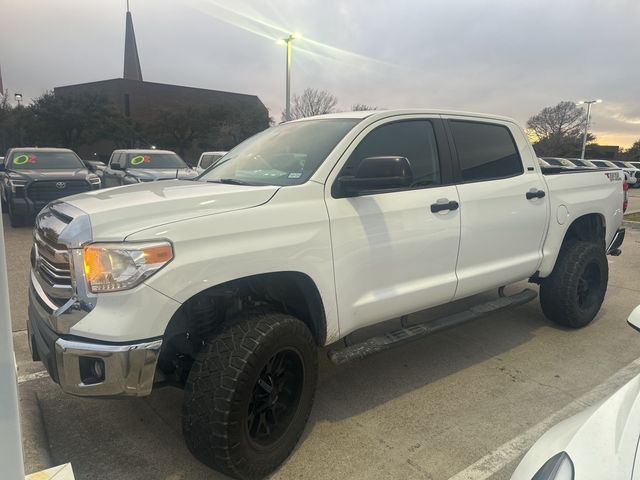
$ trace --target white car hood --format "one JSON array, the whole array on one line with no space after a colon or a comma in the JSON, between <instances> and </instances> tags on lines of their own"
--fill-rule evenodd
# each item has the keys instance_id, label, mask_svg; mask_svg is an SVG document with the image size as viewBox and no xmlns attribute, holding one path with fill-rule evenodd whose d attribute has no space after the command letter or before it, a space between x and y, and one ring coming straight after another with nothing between
<instances>
[{"instance_id":1,"label":"white car hood","mask_svg":"<svg viewBox=\"0 0 640 480\"><path fill-rule=\"evenodd\" d=\"M210 215L254 207L268 202L280 187L274 186L246 186L179 180L159 181L92 191L68 197L63 200L90 215L93 239L103 241L119 241L131 234L150 227L206 215Z\"/></svg>"},{"instance_id":2,"label":"white car hood","mask_svg":"<svg viewBox=\"0 0 640 480\"><path fill-rule=\"evenodd\" d=\"M637 376L604 401L556 425L544 434L528 452L512 476L512 480L531 479L544 463L557 453L565 451L573 461L576 480L630 480L640 433L640 376Z\"/></svg>"}]
</instances>

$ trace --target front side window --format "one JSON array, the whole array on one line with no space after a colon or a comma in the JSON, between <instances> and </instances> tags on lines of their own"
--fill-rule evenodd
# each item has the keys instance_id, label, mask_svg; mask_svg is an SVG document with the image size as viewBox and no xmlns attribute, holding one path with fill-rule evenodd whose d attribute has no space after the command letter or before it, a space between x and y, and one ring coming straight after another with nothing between
<instances>
[{"instance_id":1,"label":"front side window","mask_svg":"<svg viewBox=\"0 0 640 480\"><path fill-rule=\"evenodd\" d=\"M389 156L406 157L409 161L413 175L413 187L421 187L441 184L441 174L435 133L432 123L427 120L408 120L387 124L376 128L364 138L351 154L340 175L354 175L361 161L365 158L370 157Z\"/></svg>"},{"instance_id":2,"label":"front side window","mask_svg":"<svg viewBox=\"0 0 640 480\"><path fill-rule=\"evenodd\" d=\"M176 153L125 153L125 168L165 169L166 168L187 168L186 164Z\"/></svg>"},{"instance_id":3,"label":"front side window","mask_svg":"<svg viewBox=\"0 0 640 480\"><path fill-rule=\"evenodd\" d=\"M518 175L523 173L523 166L517 148L508 128L500 125L468 121L451 120L450 125L459 161L463 181L474 181L504 178Z\"/></svg>"},{"instance_id":4,"label":"front side window","mask_svg":"<svg viewBox=\"0 0 640 480\"><path fill-rule=\"evenodd\" d=\"M51 169L73 169L86 168L85 166L76 154L72 152L49 152L33 150L21 150L13 153L8 165L9 169L20 170Z\"/></svg>"},{"instance_id":5,"label":"front side window","mask_svg":"<svg viewBox=\"0 0 640 480\"><path fill-rule=\"evenodd\" d=\"M305 120L282 124L268 129L248 139L229 152L214 166L199 177L200 181L254 185L274 185L281 186L298 185L306 182L313 174L339 142L362 119L344 118Z\"/></svg>"}]
</instances>

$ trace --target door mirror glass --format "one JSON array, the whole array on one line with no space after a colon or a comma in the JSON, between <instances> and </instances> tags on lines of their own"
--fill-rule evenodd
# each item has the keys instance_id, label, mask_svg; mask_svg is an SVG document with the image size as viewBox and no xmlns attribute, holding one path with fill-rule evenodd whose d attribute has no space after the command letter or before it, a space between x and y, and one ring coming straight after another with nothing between
<instances>
[{"instance_id":1,"label":"door mirror glass","mask_svg":"<svg viewBox=\"0 0 640 480\"><path fill-rule=\"evenodd\" d=\"M413 182L413 175L410 163L406 157L394 156L381 156L377 157L368 157L363 159L358 166L353 176L344 176L339 178L338 181L345 196L353 196L366 191L373 191L389 189L407 188L411 186Z\"/></svg>"},{"instance_id":2,"label":"door mirror glass","mask_svg":"<svg viewBox=\"0 0 640 480\"><path fill-rule=\"evenodd\" d=\"M115 162L112 162L111 167L112 170L122 170L122 169L121 165L117 162L113 161Z\"/></svg>"}]
</instances>

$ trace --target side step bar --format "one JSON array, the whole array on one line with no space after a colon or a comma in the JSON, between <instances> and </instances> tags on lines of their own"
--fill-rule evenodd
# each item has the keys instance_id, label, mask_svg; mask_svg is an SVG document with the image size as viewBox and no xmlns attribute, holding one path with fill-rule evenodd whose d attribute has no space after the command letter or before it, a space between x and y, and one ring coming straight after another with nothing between
<instances>
[{"instance_id":1,"label":"side step bar","mask_svg":"<svg viewBox=\"0 0 640 480\"><path fill-rule=\"evenodd\" d=\"M391 348L403 343L417 339L446 329L451 328L500 310L524 304L536 298L537 294L534 290L526 289L518 293L510 296L504 296L488 302L474 306L464 311L430 321L426 323L415 325L368 339L360 343L352 345L340 350L332 350L328 352L328 357L334 364L339 365L364 358L368 356Z\"/></svg>"}]
</instances>

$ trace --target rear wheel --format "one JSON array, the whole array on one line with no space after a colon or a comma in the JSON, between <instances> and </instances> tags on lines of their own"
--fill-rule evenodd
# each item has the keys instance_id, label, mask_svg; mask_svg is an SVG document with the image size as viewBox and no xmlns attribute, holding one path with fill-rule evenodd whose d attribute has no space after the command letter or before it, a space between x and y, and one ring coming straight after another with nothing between
<instances>
[{"instance_id":1,"label":"rear wheel","mask_svg":"<svg viewBox=\"0 0 640 480\"><path fill-rule=\"evenodd\" d=\"M567 244L562 248L553 271L551 275L542 281L540 288L540 300L543 312L547 318L561 325L573 328L580 328L589 324L597 314L603 302L607 287L608 279L608 265L605 252L601 245L589 242L575 241Z\"/></svg>"},{"instance_id":2,"label":"rear wheel","mask_svg":"<svg viewBox=\"0 0 640 480\"><path fill-rule=\"evenodd\" d=\"M183 430L187 446L196 458L209 466L235 478L246 479L263 478L277 468L290 454L303 431L311 409L317 378L317 352L313 337L304 323L289 315L277 313L253 313L239 319L208 340L194 363L187 380L183 410Z\"/></svg>"}]
</instances>

